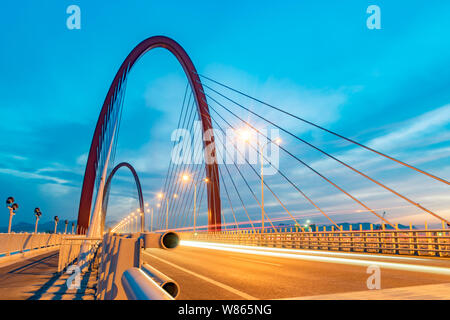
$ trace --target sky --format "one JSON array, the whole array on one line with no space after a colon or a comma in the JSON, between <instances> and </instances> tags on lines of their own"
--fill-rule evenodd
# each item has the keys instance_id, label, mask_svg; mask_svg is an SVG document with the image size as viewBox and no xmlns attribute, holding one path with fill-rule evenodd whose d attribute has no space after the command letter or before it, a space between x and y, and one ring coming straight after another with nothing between
<instances>
[{"instance_id":1,"label":"sky","mask_svg":"<svg viewBox=\"0 0 450 320\"><path fill-rule=\"evenodd\" d=\"M450 181L450 25L448 1L115 1L56 1L39 1L2 2L0 6L0 110L4 120L0 126L0 193L3 197L14 196L20 207L14 220L33 223L33 208L40 207L45 221L57 215L62 219L76 220L87 155L98 116L108 89L120 65L130 51L142 40L154 35L166 35L180 43L188 53L199 72L402 160ZM155 205L155 194L161 190L170 159L172 130L176 129L186 82L183 71L173 56L163 49L154 49L141 58L129 75L115 163L126 160L135 167L141 179L146 200ZM278 121L285 127L383 182L444 217L450 219L448 186L382 159L274 112L228 92L246 106ZM393 223L436 224L437 220L309 149L291 137L282 135L285 146L313 166L387 216ZM286 173L339 222L380 222L290 157L280 158L280 170ZM124 171L113 181L108 217L111 222L120 219L138 206L131 174ZM267 180L300 220L310 219L318 223L328 223L276 174ZM66 8L75 4L81 9L81 29L68 30ZM368 29L366 8L375 3L381 10L381 29ZM281 207L268 194L267 211L273 218L286 216ZM259 206L245 193L251 216L257 219ZM229 222L231 209L223 197L223 210ZM0 217L0 227L8 224L7 208ZM249 180L257 191L258 179L249 174ZM206 215L201 210L198 224L204 224ZM243 212L236 212L240 220L244 220Z\"/></svg>"}]
</instances>

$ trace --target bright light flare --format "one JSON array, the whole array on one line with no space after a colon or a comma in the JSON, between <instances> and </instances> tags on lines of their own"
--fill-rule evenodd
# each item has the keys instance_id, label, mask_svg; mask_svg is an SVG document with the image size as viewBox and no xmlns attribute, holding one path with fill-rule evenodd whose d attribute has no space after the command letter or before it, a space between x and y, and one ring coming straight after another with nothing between
<instances>
[{"instance_id":1,"label":"bright light flare","mask_svg":"<svg viewBox=\"0 0 450 320\"><path fill-rule=\"evenodd\" d=\"M238 131L238 135L239 139L245 142L249 142L251 138L252 134L251 133L248 129L239 129Z\"/></svg>"},{"instance_id":2,"label":"bright light flare","mask_svg":"<svg viewBox=\"0 0 450 320\"><path fill-rule=\"evenodd\" d=\"M353 259L352 256L356 257L360 256L369 258L374 257L385 259L400 260L425 260L425 259L406 257L397 257L366 255L347 253L349 258L330 257L330 255L338 256L346 253L323 252L307 250L304 251L300 250L276 248L252 247L248 246L221 244L196 241L189 241L181 240L180 245L185 246L224 251L273 257L295 259L320 262L362 266L367 267L374 264L384 268L414 272L433 273L435 274L450 275L450 268L439 267L404 263L388 262L376 260ZM312 255L311 253L322 254L322 256L318 255ZM309 253L309 255L303 253Z\"/></svg>"}]
</instances>

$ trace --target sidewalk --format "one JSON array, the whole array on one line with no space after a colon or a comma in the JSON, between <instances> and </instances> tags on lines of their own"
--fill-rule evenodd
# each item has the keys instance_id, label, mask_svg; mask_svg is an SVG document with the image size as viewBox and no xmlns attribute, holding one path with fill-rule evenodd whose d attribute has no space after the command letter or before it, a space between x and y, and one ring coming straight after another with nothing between
<instances>
[{"instance_id":1,"label":"sidewalk","mask_svg":"<svg viewBox=\"0 0 450 320\"><path fill-rule=\"evenodd\" d=\"M439 284L416 286L396 288L373 290L369 290L343 293L301 297L291 298L288 300L450 300L450 283L443 284Z\"/></svg>"},{"instance_id":2,"label":"sidewalk","mask_svg":"<svg viewBox=\"0 0 450 320\"><path fill-rule=\"evenodd\" d=\"M81 285L80 289L68 289L66 283L67 278L71 275L63 273L57 273L58 261L58 251L56 250L51 252L15 263L15 264L0 268L0 299L6 300L95 300L96 270L92 272L87 272L81 275Z\"/></svg>"}]
</instances>

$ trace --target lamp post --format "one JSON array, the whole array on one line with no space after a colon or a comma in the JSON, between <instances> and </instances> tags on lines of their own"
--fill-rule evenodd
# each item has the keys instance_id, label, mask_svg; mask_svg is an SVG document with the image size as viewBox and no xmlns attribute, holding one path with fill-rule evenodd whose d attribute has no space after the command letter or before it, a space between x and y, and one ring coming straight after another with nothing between
<instances>
[{"instance_id":1,"label":"lamp post","mask_svg":"<svg viewBox=\"0 0 450 320\"><path fill-rule=\"evenodd\" d=\"M38 222L42 213L38 207L34 209L34 213L36 217L35 225L35 229L34 233L37 233L38 226Z\"/></svg>"},{"instance_id":2,"label":"lamp post","mask_svg":"<svg viewBox=\"0 0 450 320\"><path fill-rule=\"evenodd\" d=\"M134 213L133 211L130 215L131 219L130 217L131 220L130 225L130 232L133 233L134 233Z\"/></svg>"},{"instance_id":3,"label":"lamp post","mask_svg":"<svg viewBox=\"0 0 450 320\"><path fill-rule=\"evenodd\" d=\"M151 227L150 231L153 232L153 218L154 210L155 209L151 208Z\"/></svg>"},{"instance_id":4,"label":"lamp post","mask_svg":"<svg viewBox=\"0 0 450 320\"><path fill-rule=\"evenodd\" d=\"M145 214L146 213L150 213L149 203L146 202L145 205L144 212L144 216ZM144 226L144 232L145 230L145 224ZM145 222L145 219L144 220Z\"/></svg>"},{"instance_id":5,"label":"lamp post","mask_svg":"<svg viewBox=\"0 0 450 320\"><path fill-rule=\"evenodd\" d=\"M67 230L68 224L69 223L68 220L65 220L65 229L64 234L67 234Z\"/></svg>"},{"instance_id":6,"label":"lamp post","mask_svg":"<svg viewBox=\"0 0 450 320\"><path fill-rule=\"evenodd\" d=\"M259 151L260 157L261 167L260 165L261 186L261 231L263 234L264 230L264 220L265 216L264 203L264 153L264 149L272 140L268 140L265 144L261 145L256 141L257 146ZM251 134L247 131L249 130L241 130L240 133L240 137L243 141L248 143L250 140ZM279 138L273 140L278 146L283 141Z\"/></svg>"},{"instance_id":7,"label":"lamp post","mask_svg":"<svg viewBox=\"0 0 450 320\"><path fill-rule=\"evenodd\" d=\"M165 195L162 193L158 193L158 197L159 199L163 199L165 197L166 199L166 230L168 230L169 211L169 206L168 197L163 196Z\"/></svg>"},{"instance_id":8,"label":"lamp post","mask_svg":"<svg viewBox=\"0 0 450 320\"><path fill-rule=\"evenodd\" d=\"M70 233L74 234L74 230L75 224L76 223L72 222L72 232Z\"/></svg>"},{"instance_id":9,"label":"lamp post","mask_svg":"<svg viewBox=\"0 0 450 320\"><path fill-rule=\"evenodd\" d=\"M150 214L150 232L153 232L153 207L150 208L149 205L149 203L145 203L145 208L146 206L145 212Z\"/></svg>"},{"instance_id":10,"label":"lamp post","mask_svg":"<svg viewBox=\"0 0 450 320\"><path fill-rule=\"evenodd\" d=\"M6 205L9 210L9 218L8 233L11 233L12 218L15 214L15 212L18 208L19 207L17 203L14 203L14 198L12 197L8 197L6 201Z\"/></svg>"},{"instance_id":11,"label":"lamp post","mask_svg":"<svg viewBox=\"0 0 450 320\"><path fill-rule=\"evenodd\" d=\"M135 220L135 228L136 226L135 232L138 232L139 228L138 230L138 219L141 214L139 209L138 208L138 213L135 218L136 222Z\"/></svg>"},{"instance_id":12,"label":"lamp post","mask_svg":"<svg viewBox=\"0 0 450 320\"><path fill-rule=\"evenodd\" d=\"M54 216L55 227L54 228L54 234L58 233L57 232L57 225L59 220L58 216Z\"/></svg>"},{"instance_id":13,"label":"lamp post","mask_svg":"<svg viewBox=\"0 0 450 320\"><path fill-rule=\"evenodd\" d=\"M194 206L193 215L194 219L193 224L193 231L195 235L196 227L196 207L197 189L197 184L192 178L192 182L194 185ZM188 174L184 174L182 177L182 181L185 182L187 182L191 180L191 178ZM202 180L206 183L210 182L208 178L205 178Z\"/></svg>"}]
</instances>

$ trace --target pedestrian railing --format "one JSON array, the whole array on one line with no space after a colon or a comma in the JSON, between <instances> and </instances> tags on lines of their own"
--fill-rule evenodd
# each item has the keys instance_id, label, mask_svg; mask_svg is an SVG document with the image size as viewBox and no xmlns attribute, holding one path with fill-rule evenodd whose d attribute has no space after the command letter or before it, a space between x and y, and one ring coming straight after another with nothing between
<instances>
[{"instance_id":1,"label":"pedestrian railing","mask_svg":"<svg viewBox=\"0 0 450 320\"><path fill-rule=\"evenodd\" d=\"M450 257L450 229L438 229L436 230L385 230L355 231L328 231L306 232L279 232L275 233L271 232L263 233L254 232L250 230L240 231L205 232L190 232L180 233L181 240L189 240L224 243L251 246L273 247L299 249L357 252L428 256Z\"/></svg>"},{"instance_id":2,"label":"pedestrian railing","mask_svg":"<svg viewBox=\"0 0 450 320\"><path fill-rule=\"evenodd\" d=\"M7 257L19 253L24 253L40 249L55 247L60 244L62 235L56 234L45 234L23 233L6 233L4 234L0 234L0 257Z\"/></svg>"},{"instance_id":3,"label":"pedestrian railing","mask_svg":"<svg viewBox=\"0 0 450 320\"><path fill-rule=\"evenodd\" d=\"M70 236L62 237L60 245L58 265L58 272L62 271L70 265L77 263L80 257L80 253L84 245L86 249L84 252L85 256L85 261L89 264L95 256L95 254L102 239L100 238L88 238L85 236L79 235L77 236Z\"/></svg>"}]
</instances>

